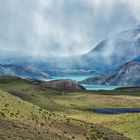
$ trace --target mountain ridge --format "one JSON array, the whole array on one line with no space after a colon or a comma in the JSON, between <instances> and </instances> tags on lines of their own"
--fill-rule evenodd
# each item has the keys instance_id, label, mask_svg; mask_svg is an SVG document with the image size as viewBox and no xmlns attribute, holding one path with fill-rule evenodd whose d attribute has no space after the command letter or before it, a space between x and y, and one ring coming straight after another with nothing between
<instances>
[{"instance_id":1,"label":"mountain ridge","mask_svg":"<svg viewBox=\"0 0 140 140\"><path fill-rule=\"evenodd\" d=\"M103 75L104 76L94 77L88 78L80 82L82 84L99 85L107 85L124 86L140 86L140 62L128 62L123 65L118 69L117 70L107 74Z\"/></svg>"},{"instance_id":2,"label":"mountain ridge","mask_svg":"<svg viewBox=\"0 0 140 140\"><path fill-rule=\"evenodd\" d=\"M103 73L107 73L111 71L115 70L127 62L135 60L136 61L140 60L140 59L137 58L140 56L140 26L136 26L128 30L123 31L112 36L108 37L100 42L90 51L86 54L78 56L68 57L59 57L43 58L39 57L38 59L36 58L30 57L32 58L26 57L24 60L22 56L22 59L13 58L12 60L11 57L7 60L6 58L1 60L1 64L7 64L18 65L24 67L28 65L35 67L42 70L43 72L47 73L52 76L75 75L73 74L77 75L78 73L86 75L98 75Z\"/></svg>"},{"instance_id":3,"label":"mountain ridge","mask_svg":"<svg viewBox=\"0 0 140 140\"><path fill-rule=\"evenodd\" d=\"M136 26L138 27L135 27L125 31L123 31L112 36L104 40L97 44L95 48L94 48L86 54L81 58L85 65L90 68L90 67L94 67L94 69L101 70L107 72L111 71L116 69L127 62L131 61L139 56L140 56L140 26Z\"/></svg>"},{"instance_id":4,"label":"mountain ridge","mask_svg":"<svg viewBox=\"0 0 140 140\"><path fill-rule=\"evenodd\" d=\"M35 67L29 66L24 67L22 66L18 66L10 64L4 65L0 64L0 76L14 76L24 78L28 78L43 79L47 79L51 78L48 74Z\"/></svg>"}]
</instances>

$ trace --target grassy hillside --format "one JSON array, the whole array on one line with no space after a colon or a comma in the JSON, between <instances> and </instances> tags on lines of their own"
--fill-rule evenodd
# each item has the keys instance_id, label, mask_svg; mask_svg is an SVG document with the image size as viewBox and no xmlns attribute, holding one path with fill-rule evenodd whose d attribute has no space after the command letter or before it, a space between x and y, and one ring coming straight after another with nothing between
<instances>
[{"instance_id":1,"label":"grassy hillside","mask_svg":"<svg viewBox=\"0 0 140 140\"><path fill-rule=\"evenodd\" d=\"M58 135L53 133L52 135L47 129L46 129L38 127L34 127L30 125L25 124L18 122L6 120L0 119L0 139L3 140L28 140L26 139L31 140L35 140L39 139L40 140L50 140L50 139L54 140L58 139L59 140L64 139Z\"/></svg>"},{"instance_id":2,"label":"grassy hillside","mask_svg":"<svg viewBox=\"0 0 140 140\"><path fill-rule=\"evenodd\" d=\"M27 81L17 78L15 79L7 77L5 78L0 78L0 89L10 93L0 92L1 96L0 97L0 105L2 114L1 115L5 114L5 117L2 117L2 121L17 121L21 123L21 125L30 124L31 129L41 127L44 131L44 129L49 131L48 134L56 139L72 139L80 140L104 139L111 139L109 140L118 139L126 139L121 135L120 135L115 132L110 130L112 129L124 134L126 136L135 140L139 140L140 136L139 132L140 126L140 114L134 114L112 115L99 114L89 111L94 107L140 107L140 102L139 91L133 92L136 96L130 96L130 91L115 91L107 92L103 91L93 92L85 92L77 93L62 91L58 91L34 85ZM14 112L14 116L9 114ZM126 95L118 95L124 93ZM7 107L7 103L10 104ZM107 129L103 127L111 128ZM18 102L22 102L21 104ZM36 133L36 131L32 134Z\"/></svg>"},{"instance_id":3,"label":"grassy hillside","mask_svg":"<svg viewBox=\"0 0 140 140\"><path fill-rule=\"evenodd\" d=\"M70 113L67 115L71 118L72 118L92 123L93 122L102 126L107 127L122 133L126 136L131 138L135 140L139 140L140 138L139 129L140 131L140 115L139 113L131 114L119 114L115 115L99 114L90 111L87 109L94 107L105 107L109 108L114 107L129 107L136 108L134 107L140 108L140 97L130 96L124 96L106 95L108 96L102 95L95 95L87 94L89 95L83 94L77 94L73 95L64 95L60 97L55 97L55 102L56 102L62 105L62 104L70 108L72 108L78 110L77 112Z\"/></svg>"},{"instance_id":4,"label":"grassy hillside","mask_svg":"<svg viewBox=\"0 0 140 140\"><path fill-rule=\"evenodd\" d=\"M21 139L25 139L27 138L32 139L37 138L37 137L41 139L52 140L63 140L70 139L83 140L90 139L88 140L97 139L108 139L112 140L112 137L114 140L121 139L123 140L128 139L123 136L123 135L119 134L116 132L94 124L93 123L89 123L68 118L67 117L63 115L59 115L53 112L47 111L44 109L32 104L22 100L21 99L10 94L6 92L0 91L0 121L1 123L0 128L0 132L1 138L5 139L5 140L9 139L13 139L15 138L20 140ZM4 128L3 126L4 123Z\"/></svg>"},{"instance_id":5,"label":"grassy hillside","mask_svg":"<svg viewBox=\"0 0 140 140\"><path fill-rule=\"evenodd\" d=\"M42 139L46 140L45 139L49 140L51 138L55 140L56 139L61 139L59 135L50 131L47 126L51 124L51 121L55 120L55 117L51 117L51 120L47 121L46 120L49 115L51 115L51 113L44 110L39 107L27 102L20 99L14 96L13 96L6 92L0 91L0 133L1 137L0 138L7 140L8 139L31 139L33 140L38 138ZM43 127L41 126L45 126L45 128Z\"/></svg>"}]
</instances>

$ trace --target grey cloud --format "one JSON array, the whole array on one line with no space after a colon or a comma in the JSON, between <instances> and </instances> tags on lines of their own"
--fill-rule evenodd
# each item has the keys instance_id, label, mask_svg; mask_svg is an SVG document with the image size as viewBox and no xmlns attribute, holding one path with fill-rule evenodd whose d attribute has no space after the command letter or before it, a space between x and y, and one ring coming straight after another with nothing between
<instances>
[{"instance_id":1,"label":"grey cloud","mask_svg":"<svg viewBox=\"0 0 140 140\"><path fill-rule=\"evenodd\" d=\"M133 4L131 0L107 0L103 1L99 0L44 0L26 0L22 1L16 0L0 0L0 49L12 50L22 52L26 54L47 56L54 55L72 55L84 53L88 52L91 49L100 41L108 36L134 26L139 23L139 16L137 12L140 6L136 3L140 0L134 0Z\"/></svg>"}]
</instances>

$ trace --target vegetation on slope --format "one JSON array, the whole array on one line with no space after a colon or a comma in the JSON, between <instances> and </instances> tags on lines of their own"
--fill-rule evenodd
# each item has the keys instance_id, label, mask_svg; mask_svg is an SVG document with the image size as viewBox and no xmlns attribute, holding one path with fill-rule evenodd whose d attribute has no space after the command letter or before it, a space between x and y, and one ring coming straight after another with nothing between
<instances>
[{"instance_id":1,"label":"vegetation on slope","mask_svg":"<svg viewBox=\"0 0 140 140\"><path fill-rule=\"evenodd\" d=\"M0 89L10 93L0 92L1 96L0 95L1 100L0 103L1 108L0 112L2 112L1 117L1 121L12 121L12 123L15 121L20 123L22 125L28 124L32 128L40 128L48 134L53 138L60 139L92 140L97 139L111 139L109 140L118 139L127 139L122 135L103 127L107 127L122 133L126 136L133 139L139 140L139 131L132 132L125 130L128 128L127 123L134 122L132 123L138 125L129 125L130 130L140 128L140 114L107 115L97 114L88 110L94 107L140 107L140 98L137 90L137 96L119 95L112 95L118 93L117 91L111 91L107 96L105 91L99 92L91 92L83 93L85 92L78 93L62 91L58 91L47 88L41 86L35 85L25 80L20 79L16 78L16 79L6 77L6 82L3 82L5 78L0 78ZM3 112L6 117L2 117ZM14 112L14 115L9 115ZM36 131L31 134L37 133ZM121 91L120 94L124 94ZM21 104L18 104L20 100ZM7 102L9 106L6 105ZM127 94L127 91L124 92Z\"/></svg>"},{"instance_id":2,"label":"vegetation on slope","mask_svg":"<svg viewBox=\"0 0 140 140\"><path fill-rule=\"evenodd\" d=\"M51 140L55 139L59 140L59 139L63 140L70 139L83 140L90 139L88 140L101 139L111 139L109 140L116 139L128 139L123 136L123 135L100 126L96 125L92 123L89 123L68 118L67 117L63 115L59 115L53 112L47 111L46 110L42 108L22 100L19 98L9 94L9 93L1 91L0 94L0 119L3 125L4 123L5 127L0 126L0 131L3 138L10 138L14 139L15 136L18 139L25 139L29 136L29 139L33 139L33 136L37 134L37 137L39 137L42 139L51 139ZM25 136L28 126L29 128L28 132L32 132L31 133L32 136L30 138L29 133ZM11 134L7 134L5 130L9 127ZM14 130L11 132L12 128ZM23 133L20 132L23 131Z\"/></svg>"}]
</instances>

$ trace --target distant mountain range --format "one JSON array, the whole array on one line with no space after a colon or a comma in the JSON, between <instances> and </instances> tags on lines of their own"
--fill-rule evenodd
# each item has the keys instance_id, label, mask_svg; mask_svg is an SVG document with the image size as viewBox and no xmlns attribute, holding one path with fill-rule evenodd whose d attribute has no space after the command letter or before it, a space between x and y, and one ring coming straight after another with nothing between
<instances>
[{"instance_id":1,"label":"distant mountain range","mask_svg":"<svg viewBox=\"0 0 140 140\"><path fill-rule=\"evenodd\" d=\"M108 74L102 75L104 76L94 77L88 78L80 82L82 84L99 85L109 85L126 86L140 86L140 62L129 62L125 64L119 68L119 69Z\"/></svg>"},{"instance_id":2,"label":"distant mountain range","mask_svg":"<svg viewBox=\"0 0 140 140\"><path fill-rule=\"evenodd\" d=\"M47 74L48 73L43 72L40 70L34 67L28 66L25 67L12 65L0 65L0 76L14 76L23 78L27 78L42 79L47 79L51 77Z\"/></svg>"},{"instance_id":3,"label":"distant mountain range","mask_svg":"<svg viewBox=\"0 0 140 140\"><path fill-rule=\"evenodd\" d=\"M107 74L100 76L88 78L81 82L82 84L101 85L108 85L129 86L139 86L140 84L140 26L137 26L137 27L120 33L113 36L101 42L92 50L89 53L82 57L84 64L88 67L92 67Z\"/></svg>"},{"instance_id":4,"label":"distant mountain range","mask_svg":"<svg viewBox=\"0 0 140 140\"><path fill-rule=\"evenodd\" d=\"M110 37L102 41L98 44L88 53L80 56L66 57L62 57L56 58L58 57L46 58L38 57L36 58L28 56L21 56L15 52L3 51L2 49L0 52L0 64L2 64L0 68L1 74L2 75L16 76L23 77L30 77L40 79L45 77L45 79L49 77L48 75L55 76L76 75L100 75L114 71L126 63L132 61L136 62L140 62L140 26L138 26L133 28L126 31L121 32ZM32 72L32 68L36 68L36 70ZM31 68L30 70L28 67L29 65Z\"/></svg>"},{"instance_id":5,"label":"distant mountain range","mask_svg":"<svg viewBox=\"0 0 140 140\"><path fill-rule=\"evenodd\" d=\"M64 58L58 58L47 60L44 62L46 63L40 62L37 64L35 64L41 68L42 66L46 66L48 73L58 75L61 73L61 75L70 74L75 74L77 75L78 73L88 75L94 75L98 74L97 75L110 72L111 71L115 70L125 63L135 60L136 61L140 60L140 26L138 26L133 28L126 31L121 32L110 37L102 41L93 48L89 53L79 56L70 57Z\"/></svg>"},{"instance_id":6,"label":"distant mountain range","mask_svg":"<svg viewBox=\"0 0 140 140\"><path fill-rule=\"evenodd\" d=\"M84 63L83 64L87 67L106 72L108 72L116 69L127 62L131 61L139 57L140 59L140 26L138 26L136 27L126 31L124 31L108 38L100 42L95 48L85 55L81 56L83 57L81 58Z\"/></svg>"}]
</instances>

